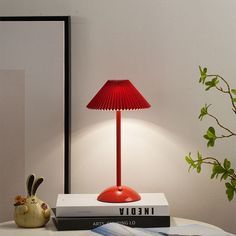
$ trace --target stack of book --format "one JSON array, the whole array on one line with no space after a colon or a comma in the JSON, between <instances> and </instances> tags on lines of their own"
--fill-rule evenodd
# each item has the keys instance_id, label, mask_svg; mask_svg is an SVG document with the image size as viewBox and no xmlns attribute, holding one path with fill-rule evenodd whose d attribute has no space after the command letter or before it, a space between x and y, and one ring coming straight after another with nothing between
<instances>
[{"instance_id":1,"label":"stack of book","mask_svg":"<svg viewBox=\"0 0 236 236\"><path fill-rule=\"evenodd\" d=\"M58 230L84 230L93 229L107 223L116 222L127 226L147 228L148 227L170 227L170 220L169 205L163 193L142 193L141 196L141 200L136 202L122 203L105 203L97 200L97 194L59 194L56 205L55 216L53 219L55 225Z\"/></svg>"}]
</instances>

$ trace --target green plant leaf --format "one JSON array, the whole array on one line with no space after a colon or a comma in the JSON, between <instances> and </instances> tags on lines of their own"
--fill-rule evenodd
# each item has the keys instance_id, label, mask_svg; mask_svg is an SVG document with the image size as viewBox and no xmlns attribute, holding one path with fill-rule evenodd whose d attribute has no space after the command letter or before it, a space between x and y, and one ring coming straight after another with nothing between
<instances>
[{"instance_id":1,"label":"green plant leaf","mask_svg":"<svg viewBox=\"0 0 236 236\"><path fill-rule=\"evenodd\" d=\"M236 102L236 98L233 98L233 102Z\"/></svg>"},{"instance_id":2,"label":"green plant leaf","mask_svg":"<svg viewBox=\"0 0 236 236\"><path fill-rule=\"evenodd\" d=\"M212 139L208 141L207 146L208 147L214 147L215 143L215 140Z\"/></svg>"},{"instance_id":3,"label":"green plant leaf","mask_svg":"<svg viewBox=\"0 0 236 236\"><path fill-rule=\"evenodd\" d=\"M227 170L226 173L225 171L221 177L221 181L222 180L224 179L225 181L227 179L229 174L228 174Z\"/></svg>"},{"instance_id":4,"label":"green plant leaf","mask_svg":"<svg viewBox=\"0 0 236 236\"><path fill-rule=\"evenodd\" d=\"M203 137L207 140L208 140L207 147L213 147L215 143L215 141L217 138L215 134L215 129L213 127L209 127L206 133Z\"/></svg>"},{"instance_id":5,"label":"green plant leaf","mask_svg":"<svg viewBox=\"0 0 236 236\"><path fill-rule=\"evenodd\" d=\"M199 165L201 164L197 165L197 173L200 173L201 171L201 165Z\"/></svg>"},{"instance_id":6,"label":"green plant leaf","mask_svg":"<svg viewBox=\"0 0 236 236\"><path fill-rule=\"evenodd\" d=\"M214 165L214 170L217 174L221 174L225 172L225 170L221 165L217 164Z\"/></svg>"},{"instance_id":7,"label":"green plant leaf","mask_svg":"<svg viewBox=\"0 0 236 236\"><path fill-rule=\"evenodd\" d=\"M231 189L227 189L226 192L229 202L230 201L234 198L234 191Z\"/></svg>"},{"instance_id":8,"label":"green plant leaf","mask_svg":"<svg viewBox=\"0 0 236 236\"><path fill-rule=\"evenodd\" d=\"M204 106L204 107L201 108L199 117L197 117L201 120L202 120L204 116L208 114L208 109L211 104L207 105L206 103Z\"/></svg>"},{"instance_id":9,"label":"green plant leaf","mask_svg":"<svg viewBox=\"0 0 236 236\"><path fill-rule=\"evenodd\" d=\"M226 193L229 201L231 201L234 197L234 195L236 191L236 189L231 183L227 182L226 184L225 182L226 189Z\"/></svg>"},{"instance_id":10,"label":"green plant leaf","mask_svg":"<svg viewBox=\"0 0 236 236\"><path fill-rule=\"evenodd\" d=\"M190 160L188 156L185 156L185 160L190 164Z\"/></svg>"},{"instance_id":11,"label":"green plant leaf","mask_svg":"<svg viewBox=\"0 0 236 236\"><path fill-rule=\"evenodd\" d=\"M231 91L235 96L236 94L236 89L231 89Z\"/></svg>"},{"instance_id":12,"label":"green plant leaf","mask_svg":"<svg viewBox=\"0 0 236 236\"><path fill-rule=\"evenodd\" d=\"M201 66L199 66L200 76L199 83L203 83L204 85L207 75L207 68L203 68L202 70Z\"/></svg>"},{"instance_id":13,"label":"green plant leaf","mask_svg":"<svg viewBox=\"0 0 236 236\"><path fill-rule=\"evenodd\" d=\"M202 156L200 152L197 152L198 162L199 164L199 162L202 163Z\"/></svg>"},{"instance_id":14,"label":"green plant leaf","mask_svg":"<svg viewBox=\"0 0 236 236\"><path fill-rule=\"evenodd\" d=\"M229 169L228 172L231 176L232 175L234 174L234 169Z\"/></svg>"},{"instance_id":15,"label":"green plant leaf","mask_svg":"<svg viewBox=\"0 0 236 236\"><path fill-rule=\"evenodd\" d=\"M236 189L236 180L231 180L232 187L233 185Z\"/></svg>"},{"instance_id":16,"label":"green plant leaf","mask_svg":"<svg viewBox=\"0 0 236 236\"><path fill-rule=\"evenodd\" d=\"M210 178L212 179L215 178L216 173L212 173Z\"/></svg>"},{"instance_id":17,"label":"green plant leaf","mask_svg":"<svg viewBox=\"0 0 236 236\"><path fill-rule=\"evenodd\" d=\"M225 159L223 165L226 170L229 170L231 166L231 162L229 160Z\"/></svg>"},{"instance_id":18,"label":"green plant leaf","mask_svg":"<svg viewBox=\"0 0 236 236\"><path fill-rule=\"evenodd\" d=\"M213 163L212 170L211 179L215 178L216 177L217 178L216 174L217 175L216 169L215 171L215 168L217 164L216 162L214 165Z\"/></svg>"},{"instance_id":19,"label":"green plant leaf","mask_svg":"<svg viewBox=\"0 0 236 236\"><path fill-rule=\"evenodd\" d=\"M194 170L197 166L197 165L193 159L192 160L191 154L190 152L188 156L185 156L185 159L188 164L189 164L189 168L188 171L189 171L193 168Z\"/></svg>"},{"instance_id":20,"label":"green plant leaf","mask_svg":"<svg viewBox=\"0 0 236 236\"><path fill-rule=\"evenodd\" d=\"M212 88L216 86L219 82L218 78L216 77L211 80L206 82L205 83L206 87L207 86L205 90L207 91Z\"/></svg>"},{"instance_id":21,"label":"green plant leaf","mask_svg":"<svg viewBox=\"0 0 236 236\"><path fill-rule=\"evenodd\" d=\"M213 127L209 127L207 131L207 136L210 138L214 138L215 136L215 129Z\"/></svg>"},{"instance_id":22,"label":"green plant leaf","mask_svg":"<svg viewBox=\"0 0 236 236\"><path fill-rule=\"evenodd\" d=\"M192 164L192 159L191 159L187 156L186 155L185 160L186 160L188 164Z\"/></svg>"},{"instance_id":23,"label":"green plant leaf","mask_svg":"<svg viewBox=\"0 0 236 236\"><path fill-rule=\"evenodd\" d=\"M228 174L227 170L224 169L224 167L217 163L216 162L213 166L212 170L211 179L215 178L217 179L219 175L224 174L221 176L221 180L226 177L227 179L229 172Z\"/></svg>"}]
</instances>

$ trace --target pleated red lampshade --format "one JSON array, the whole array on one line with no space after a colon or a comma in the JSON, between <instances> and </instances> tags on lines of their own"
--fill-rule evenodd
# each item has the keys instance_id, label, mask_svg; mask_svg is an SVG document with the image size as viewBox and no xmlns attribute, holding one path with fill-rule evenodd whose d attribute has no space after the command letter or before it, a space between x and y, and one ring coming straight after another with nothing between
<instances>
[{"instance_id":1,"label":"pleated red lampshade","mask_svg":"<svg viewBox=\"0 0 236 236\"><path fill-rule=\"evenodd\" d=\"M108 80L92 99L87 106L87 108L101 110L132 110L148 108L150 107L150 105L134 86L129 80Z\"/></svg>"},{"instance_id":2,"label":"pleated red lampshade","mask_svg":"<svg viewBox=\"0 0 236 236\"><path fill-rule=\"evenodd\" d=\"M121 110L132 110L148 108L150 107L150 105L129 80L108 80L92 99L87 106L87 108L101 110L116 110L116 185L108 188L103 191L97 198L99 201L116 203L137 201L141 199L141 196L133 189L127 186L121 185Z\"/></svg>"}]
</instances>

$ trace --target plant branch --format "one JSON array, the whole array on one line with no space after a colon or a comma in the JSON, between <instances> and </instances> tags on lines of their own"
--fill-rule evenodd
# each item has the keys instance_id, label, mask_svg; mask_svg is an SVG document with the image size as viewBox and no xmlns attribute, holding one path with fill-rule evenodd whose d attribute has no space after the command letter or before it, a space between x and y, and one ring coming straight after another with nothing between
<instances>
[{"instance_id":1,"label":"plant branch","mask_svg":"<svg viewBox=\"0 0 236 236\"><path fill-rule=\"evenodd\" d=\"M215 86L217 90L218 90L223 93L227 93L226 94L229 92L225 90L224 91L222 87Z\"/></svg>"},{"instance_id":2,"label":"plant branch","mask_svg":"<svg viewBox=\"0 0 236 236\"><path fill-rule=\"evenodd\" d=\"M216 138L219 138L217 139L222 138L228 138L235 135L236 134L230 134L228 135L216 136Z\"/></svg>"},{"instance_id":3,"label":"plant branch","mask_svg":"<svg viewBox=\"0 0 236 236\"><path fill-rule=\"evenodd\" d=\"M230 135L225 136L227 135L222 135L221 138L226 137L230 137L236 135L236 134L229 129L224 126L219 122L218 118L217 118L213 115L209 113L207 113L207 115L213 118L220 127L230 133Z\"/></svg>"},{"instance_id":4,"label":"plant branch","mask_svg":"<svg viewBox=\"0 0 236 236\"><path fill-rule=\"evenodd\" d=\"M231 103L233 107L232 109L235 114L236 114L236 106L234 102L233 97L230 91L231 91L230 86L226 80L222 77L218 75L207 75L207 77L215 77L221 79L225 84L227 88L227 90L223 90L223 88L215 86L217 90L221 91L223 93L229 94L231 102Z\"/></svg>"},{"instance_id":5,"label":"plant branch","mask_svg":"<svg viewBox=\"0 0 236 236\"><path fill-rule=\"evenodd\" d=\"M217 179L219 175L221 180L225 180L226 194L230 202L236 195L236 174L235 170L231 167L231 163L226 157L222 163L216 158L211 156L203 157L201 153L197 151L197 158L194 160L191 156L190 152L185 158L186 162L190 165L188 170L195 169L200 174L203 165L212 165L212 170L211 179ZM232 106L232 110L236 115L236 89L232 89L227 81L222 77L217 74L207 74L207 68L199 66L200 73L200 77L199 82L206 86L205 89L207 91L212 88L214 88L220 92L228 95L230 99ZM216 136L216 133L214 127L209 127L206 133L203 137L208 140L207 147L213 147L216 139L221 138L227 138L232 136L236 136L236 134L228 128L221 124L217 117L207 112L210 105L205 104L205 106L201 108L200 115L197 117L201 120L207 115L214 119L218 126L222 129L228 133L226 135Z\"/></svg>"},{"instance_id":6,"label":"plant branch","mask_svg":"<svg viewBox=\"0 0 236 236\"><path fill-rule=\"evenodd\" d=\"M202 164L214 165L216 164L222 166L222 165L216 158L212 157L204 157L206 158L202 158ZM236 174L234 173L232 174L227 175L233 180L236 180ZM193 160L194 163L198 163L200 161L198 160Z\"/></svg>"},{"instance_id":7,"label":"plant branch","mask_svg":"<svg viewBox=\"0 0 236 236\"><path fill-rule=\"evenodd\" d=\"M202 158L203 163L210 164L214 164L216 163L220 165L222 164L215 158L213 157L204 157L206 158ZM215 162L209 162L211 161L205 162L207 160L211 160ZM194 160L194 162L198 162L200 160Z\"/></svg>"}]
</instances>

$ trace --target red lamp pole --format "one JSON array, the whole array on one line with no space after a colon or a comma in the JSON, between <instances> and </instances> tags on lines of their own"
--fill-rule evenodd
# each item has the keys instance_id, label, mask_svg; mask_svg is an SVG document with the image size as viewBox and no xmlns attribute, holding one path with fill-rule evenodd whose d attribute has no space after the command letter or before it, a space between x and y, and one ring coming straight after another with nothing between
<instances>
[{"instance_id":1,"label":"red lamp pole","mask_svg":"<svg viewBox=\"0 0 236 236\"><path fill-rule=\"evenodd\" d=\"M117 184L116 184L118 187L121 186L121 112L122 111L118 110L116 112L116 178Z\"/></svg>"}]
</instances>

